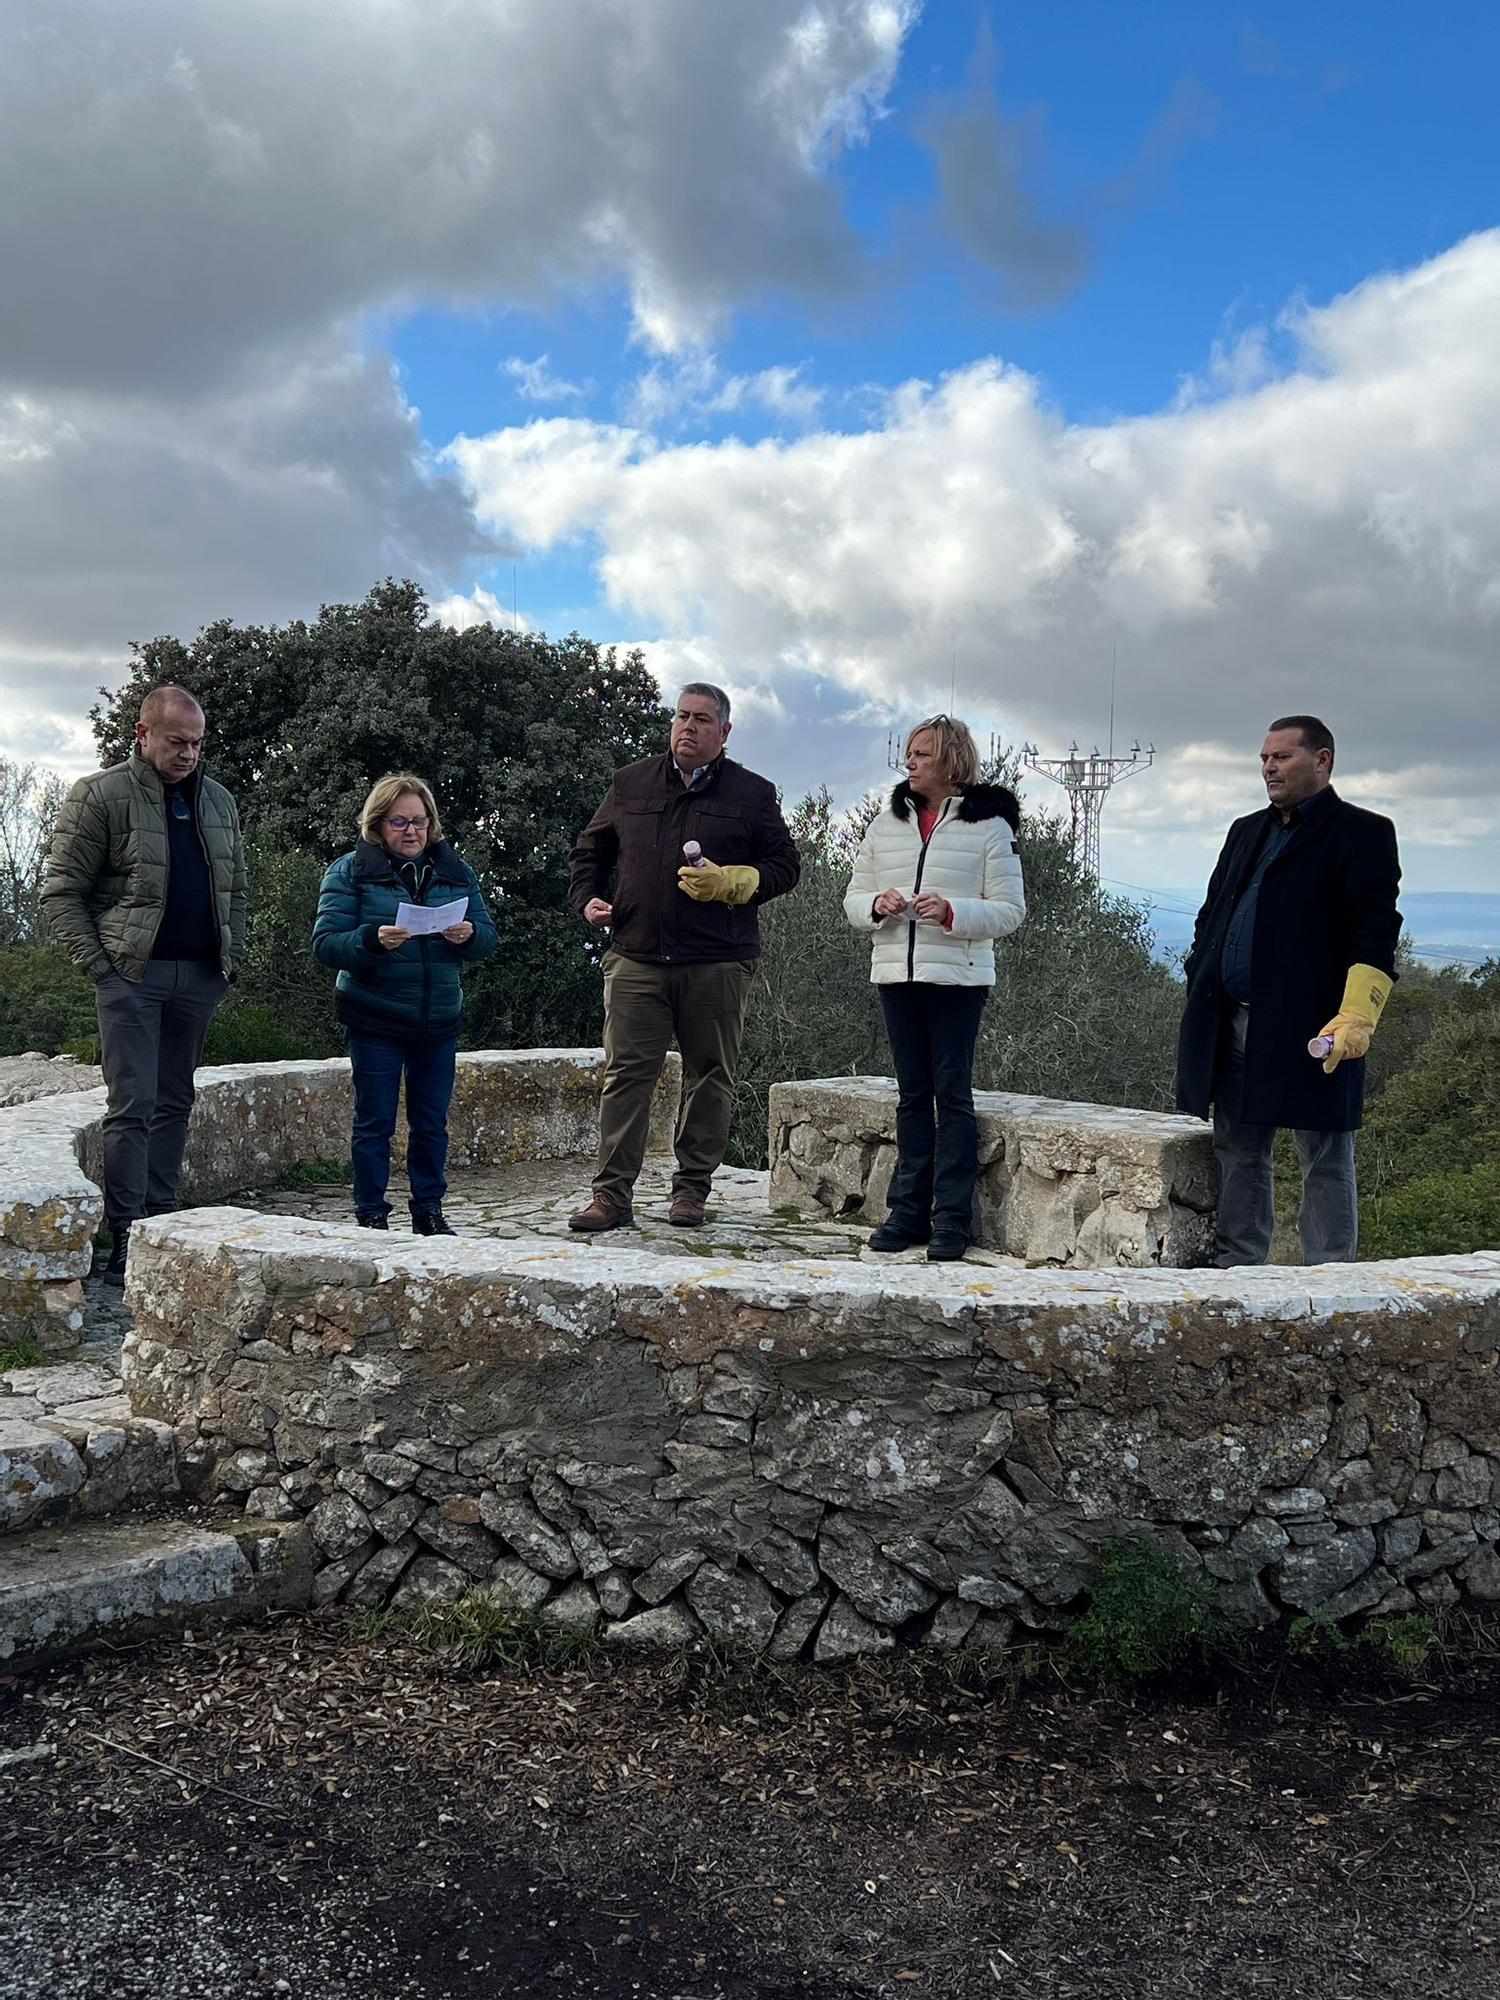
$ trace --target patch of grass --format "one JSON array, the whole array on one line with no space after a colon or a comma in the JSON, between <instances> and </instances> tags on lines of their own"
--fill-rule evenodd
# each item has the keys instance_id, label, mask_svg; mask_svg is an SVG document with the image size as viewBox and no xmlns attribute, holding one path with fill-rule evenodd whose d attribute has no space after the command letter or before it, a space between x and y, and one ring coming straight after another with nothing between
<instances>
[{"instance_id":1,"label":"patch of grass","mask_svg":"<svg viewBox=\"0 0 1500 2000\"><path fill-rule=\"evenodd\" d=\"M351 1160L335 1161L298 1161L286 1168L274 1184L277 1190L289 1191L352 1183L353 1171Z\"/></svg>"},{"instance_id":2,"label":"patch of grass","mask_svg":"<svg viewBox=\"0 0 1500 2000\"><path fill-rule=\"evenodd\" d=\"M469 1672L497 1666L519 1671L547 1671L579 1665L597 1655L603 1643L596 1624L555 1624L534 1613L519 1611L499 1596L477 1589L448 1604L426 1606L411 1614L405 1623L415 1638Z\"/></svg>"},{"instance_id":3,"label":"patch of grass","mask_svg":"<svg viewBox=\"0 0 1500 2000\"><path fill-rule=\"evenodd\" d=\"M56 1365L62 1357L49 1353L42 1348L35 1335L22 1335L17 1338L0 1342L0 1374L11 1370Z\"/></svg>"},{"instance_id":4,"label":"patch of grass","mask_svg":"<svg viewBox=\"0 0 1500 2000\"><path fill-rule=\"evenodd\" d=\"M1097 1553L1093 1585L1086 1611L1068 1627L1067 1648L1071 1661L1093 1677L1110 1681L1158 1674L1211 1653L1231 1651L1235 1635L1212 1585L1202 1576L1184 1568L1169 1552L1143 1535L1105 1541Z\"/></svg>"},{"instance_id":5,"label":"patch of grass","mask_svg":"<svg viewBox=\"0 0 1500 2000\"><path fill-rule=\"evenodd\" d=\"M1345 1632L1336 1621L1311 1614L1293 1619L1286 1634L1287 1655L1307 1665L1327 1665L1363 1650L1374 1654L1404 1679L1416 1678L1431 1662L1434 1654L1442 1656L1449 1652L1446 1621L1441 1614L1413 1613L1373 1619L1355 1632Z\"/></svg>"}]
</instances>

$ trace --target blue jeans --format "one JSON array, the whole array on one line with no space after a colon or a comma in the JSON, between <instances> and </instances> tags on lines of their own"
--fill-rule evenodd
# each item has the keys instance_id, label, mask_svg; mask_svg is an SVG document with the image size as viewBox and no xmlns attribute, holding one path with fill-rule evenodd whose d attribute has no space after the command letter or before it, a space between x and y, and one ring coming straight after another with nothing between
<instances>
[{"instance_id":1,"label":"blue jeans","mask_svg":"<svg viewBox=\"0 0 1500 2000\"><path fill-rule=\"evenodd\" d=\"M391 1151L404 1071L408 1128L408 1177L412 1210L440 1208L446 1190L447 1114L454 1084L457 1038L441 1042L396 1041L350 1032L345 1035L352 1065L354 1108L352 1155L355 1209L359 1215L390 1212L386 1198Z\"/></svg>"},{"instance_id":2,"label":"blue jeans","mask_svg":"<svg viewBox=\"0 0 1500 2000\"><path fill-rule=\"evenodd\" d=\"M888 1196L888 1221L913 1237L960 1235L966 1244L972 1240L972 1211L978 1168L977 1122L973 1103L972 1072L978 1029L989 986L961 987L914 982L878 987L898 1079L897 1161Z\"/></svg>"}]
</instances>

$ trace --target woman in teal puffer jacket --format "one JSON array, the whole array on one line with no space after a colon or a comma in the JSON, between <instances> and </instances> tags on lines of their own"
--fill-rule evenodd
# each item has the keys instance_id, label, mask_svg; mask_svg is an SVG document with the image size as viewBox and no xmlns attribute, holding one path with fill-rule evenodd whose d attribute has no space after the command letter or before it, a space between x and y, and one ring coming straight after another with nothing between
<instances>
[{"instance_id":1,"label":"woman in teal puffer jacket","mask_svg":"<svg viewBox=\"0 0 1500 2000\"><path fill-rule=\"evenodd\" d=\"M408 1128L408 1173L413 1231L422 1235L452 1235L441 1208L446 1188L447 1124L462 1017L462 966L488 957L497 948L497 934L475 874L445 840L433 794L424 781L407 772L382 776L363 803L358 847L329 865L321 886L312 947L319 962L337 970L336 1007L354 1070L353 1154L355 1215L363 1227L387 1229L390 1152L404 1074ZM395 924L399 904L442 906L463 898L467 906L461 920L437 934L416 936Z\"/></svg>"}]
</instances>

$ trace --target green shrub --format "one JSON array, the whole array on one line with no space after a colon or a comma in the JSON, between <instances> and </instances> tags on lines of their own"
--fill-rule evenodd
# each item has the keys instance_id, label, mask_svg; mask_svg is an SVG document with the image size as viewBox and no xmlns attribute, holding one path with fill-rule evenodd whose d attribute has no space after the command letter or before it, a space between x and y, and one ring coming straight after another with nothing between
<instances>
[{"instance_id":1,"label":"green shrub","mask_svg":"<svg viewBox=\"0 0 1500 2000\"><path fill-rule=\"evenodd\" d=\"M87 977L75 968L63 950L55 947L19 945L0 951L0 1057L38 1051L48 1055L75 1051L78 1046L97 1039L94 989Z\"/></svg>"},{"instance_id":2,"label":"green shrub","mask_svg":"<svg viewBox=\"0 0 1500 2000\"><path fill-rule=\"evenodd\" d=\"M1475 1251L1500 1248L1500 1162L1487 1162L1463 1171L1430 1174L1408 1182L1362 1204L1360 1254L1365 1259L1466 1254Z\"/></svg>"},{"instance_id":3,"label":"green shrub","mask_svg":"<svg viewBox=\"0 0 1500 2000\"><path fill-rule=\"evenodd\" d=\"M220 1009L209 1030L204 1058L206 1064L233 1064L306 1059L324 1057L331 1052L298 1026L288 1025L279 1012L264 1003L230 1004Z\"/></svg>"},{"instance_id":4,"label":"green shrub","mask_svg":"<svg viewBox=\"0 0 1500 2000\"><path fill-rule=\"evenodd\" d=\"M1088 1608L1067 1630L1068 1650L1078 1666L1106 1681L1152 1675L1231 1646L1233 1634L1215 1589L1205 1578L1184 1568L1170 1553L1144 1535L1109 1540L1098 1550Z\"/></svg>"}]
</instances>

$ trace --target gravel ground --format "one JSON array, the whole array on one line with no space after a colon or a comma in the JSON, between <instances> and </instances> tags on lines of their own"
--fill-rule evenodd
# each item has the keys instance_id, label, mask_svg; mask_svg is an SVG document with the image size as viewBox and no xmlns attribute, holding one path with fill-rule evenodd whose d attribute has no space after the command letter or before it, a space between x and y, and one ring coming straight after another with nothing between
<instances>
[{"instance_id":1,"label":"gravel ground","mask_svg":"<svg viewBox=\"0 0 1500 2000\"><path fill-rule=\"evenodd\" d=\"M1500 1667L1487 1639L1419 1683L1345 1657L1319 1673L1269 1654L1199 1688L1098 1696L1043 1667L1021 1683L980 1664L908 1657L835 1673L734 1668L698 1654L649 1664L603 1656L548 1674L517 1667L472 1674L405 1637L361 1638L337 1615L79 1661L0 1688L0 1999L257 2000L283 1992L363 2000L564 1994L611 2000L866 2000L878 1996L1311 1996L1321 2000L1491 2000L1500 1987L1500 1738L1494 1722Z\"/></svg>"}]
</instances>

